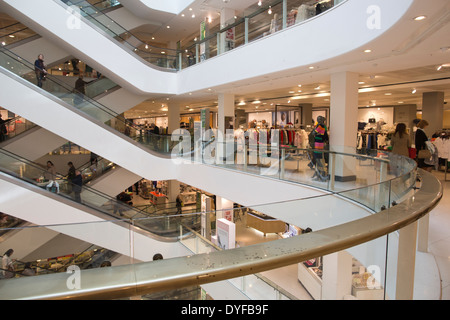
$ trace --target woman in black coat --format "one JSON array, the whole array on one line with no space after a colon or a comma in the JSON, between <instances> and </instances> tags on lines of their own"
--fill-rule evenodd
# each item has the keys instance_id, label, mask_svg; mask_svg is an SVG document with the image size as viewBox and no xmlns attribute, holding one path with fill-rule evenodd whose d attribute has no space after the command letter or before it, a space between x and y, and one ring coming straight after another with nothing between
<instances>
[{"instance_id":1,"label":"woman in black coat","mask_svg":"<svg viewBox=\"0 0 450 320\"><path fill-rule=\"evenodd\" d=\"M429 140L424 130L429 124L426 120L421 120L417 125L417 130L415 136L415 144L417 151L417 155L420 152L418 151L427 149L426 142L429 141ZM433 165L429 165L425 163L425 159L419 159L418 157L417 161L418 163L418 167L428 171L432 171Z\"/></svg>"}]
</instances>

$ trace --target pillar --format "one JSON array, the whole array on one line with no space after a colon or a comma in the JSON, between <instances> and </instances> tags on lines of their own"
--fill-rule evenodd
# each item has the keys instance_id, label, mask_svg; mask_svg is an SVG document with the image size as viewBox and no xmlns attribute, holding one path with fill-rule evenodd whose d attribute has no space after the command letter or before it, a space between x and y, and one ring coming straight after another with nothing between
<instances>
[{"instance_id":1,"label":"pillar","mask_svg":"<svg viewBox=\"0 0 450 320\"><path fill-rule=\"evenodd\" d=\"M396 300L413 300L414 286L415 264L417 237L417 227L418 223L415 222L399 230L398 260L397 265L396 297Z\"/></svg>"},{"instance_id":2,"label":"pillar","mask_svg":"<svg viewBox=\"0 0 450 320\"><path fill-rule=\"evenodd\" d=\"M345 251L340 251L323 257L323 265L322 288L322 300L343 300L346 295L351 295L352 281L352 256Z\"/></svg>"},{"instance_id":3,"label":"pillar","mask_svg":"<svg viewBox=\"0 0 450 320\"><path fill-rule=\"evenodd\" d=\"M444 92L427 92L423 94L422 115L422 119L428 121L429 125L425 130L428 136L431 138L431 135L443 128L444 104Z\"/></svg>"},{"instance_id":4,"label":"pillar","mask_svg":"<svg viewBox=\"0 0 450 320\"><path fill-rule=\"evenodd\" d=\"M347 147L348 151L354 152L356 147L357 137L358 109L358 84L359 78L358 74L349 72L339 72L331 75L330 119L326 119L329 125L330 135L330 149L336 151L346 151L343 147ZM336 181L351 181L357 179L353 171L356 166L356 159L349 157L336 156L335 171Z\"/></svg>"},{"instance_id":5,"label":"pillar","mask_svg":"<svg viewBox=\"0 0 450 320\"><path fill-rule=\"evenodd\" d=\"M166 182L168 183L167 191L167 195L168 201L169 203L173 203L175 202L177 197L180 193L180 182L176 180L170 180Z\"/></svg>"}]
</instances>

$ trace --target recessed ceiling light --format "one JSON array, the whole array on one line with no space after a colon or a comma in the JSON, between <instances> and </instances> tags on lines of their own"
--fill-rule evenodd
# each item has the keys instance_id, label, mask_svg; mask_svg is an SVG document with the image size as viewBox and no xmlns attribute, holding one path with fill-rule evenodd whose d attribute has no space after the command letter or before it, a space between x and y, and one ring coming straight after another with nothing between
<instances>
[{"instance_id":1,"label":"recessed ceiling light","mask_svg":"<svg viewBox=\"0 0 450 320\"><path fill-rule=\"evenodd\" d=\"M362 81L361 81L357 83L361 85L364 84L366 83Z\"/></svg>"},{"instance_id":2,"label":"recessed ceiling light","mask_svg":"<svg viewBox=\"0 0 450 320\"><path fill-rule=\"evenodd\" d=\"M182 17L186 16L184 15L186 14L181 14Z\"/></svg>"},{"instance_id":3,"label":"recessed ceiling light","mask_svg":"<svg viewBox=\"0 0 450 320\"><path fill-rule=\"evenodd\" d=\"M195 14L191 14L193 15L190 17L195 18Z\"/></svg>"},{"instance_id":4,"label":"recessed ceiling light","mask_svg":"<svg viewBox=\"0 0 450 320\"><path fill-rule=\"evenodd\" d=\"M421 21L427 18L425 17L427 16L422 15L420 16L418 16L413 19L416 21Z\"/></svg>"},{"instance_id":5,"label":"recessed ceiling light","mask_svg":"<svg viewBox=\"0 0 450 320\"><path fill-rule=\"evenodd\" d=\"M412 94L414 94L418 91L415 89L414 89L412 90Z\"/></svg>"},{"instance_id":6,"label":"recessed ceiling light","mask_svg":"<svg viewBox=\"0 0 450 320\"><path fill-rule=\"evenodd\" d=\"M441 65L437 67L437 71L440 71L443 67L443 65Z\"/></svg>"},{"instance_id":7,"label":"recessed ceiling light","mask_svg":"<svg viewBox=\"0 0 450 320\"><path fill-rule=\"evenodd\" d=\"M366 53L371 53L372 51L373 50L367 49L363 51Z\"/></svg>"},{"instance_id":8,"label":"recessed ceiling light","mask_svg":"<svg viewBox=\"0 0 450 320\"><path fill-rule=\"evenodd\" d=\"M309 68L310 70L314 69L314 66L310 66Z\"/></svg>"},{"instance_id":9,"label":"recessed ceiling light","mask_svg":"<svg viewBox=\"0 0 450 320\"><path fill-rule=\"evenodd\" d=\"M168 24L167 28L169 29L170 27Z\"/></svg>"},{"instance_id":10,"label":"recessed ceiling light","mask_svg":"<svg viewBox=\"0 0 450 320\"><path fill-rule=\"evenodd\" d=\"M391 96L393 94L391 93L385 93L386 96Z\"/></svg>"}]
</instances>

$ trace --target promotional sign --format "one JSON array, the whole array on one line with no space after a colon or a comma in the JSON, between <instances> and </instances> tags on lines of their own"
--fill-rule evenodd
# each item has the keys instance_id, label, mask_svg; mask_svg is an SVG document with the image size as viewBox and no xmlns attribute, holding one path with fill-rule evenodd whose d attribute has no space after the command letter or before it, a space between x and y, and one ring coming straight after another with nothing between
<instances>
[{"instance_id":1,"label":"promotional sign","mask_svg":"<svg viewBox=\"0 0 450 320\"><path fill-rule=\"evenodd\" d=\"M217 220L216 224L217 232L217 245L221 248L226 250L227 249L231 249L235 248L236 227L234 223L223 218Z\"/></svg>"}]
</instances>

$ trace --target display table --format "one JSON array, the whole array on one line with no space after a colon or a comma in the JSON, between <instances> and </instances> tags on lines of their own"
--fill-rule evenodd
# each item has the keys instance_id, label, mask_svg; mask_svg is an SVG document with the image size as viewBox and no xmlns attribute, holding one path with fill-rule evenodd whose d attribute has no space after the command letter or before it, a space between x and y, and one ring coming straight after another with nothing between
<instances>
[{"instance_id":1,"label":"display table","mask_svg":"<svg viewBox=\"0 0 450 320\"><path fill-rule=\"evenodd\" d=\"M252 212L253 213L247 213L247 221L246 226L251 227L255 229L264 233L264 237L268 233L281 233L285 231L285 224L284 222L265 215Z\"/></svg>"},{"instance_id":2,"label":"display table","mask_svg":"<svg viewBox=\"0 0 450 320\"><path fill-rule=\"evenodd\" d=\"M166 202L166 195L162 194L163 193L158 193L154 191L153 191L149 193L149 198L150 202L151 202L155 205L159 205L167 203Z\"/></svg>"}]
</instances>

